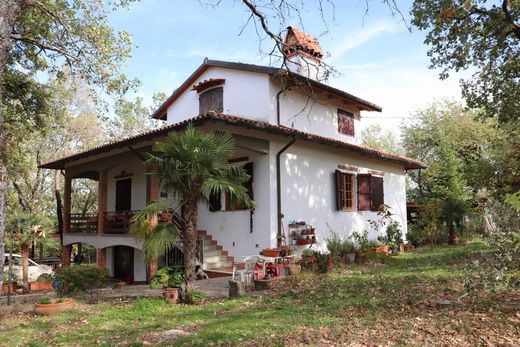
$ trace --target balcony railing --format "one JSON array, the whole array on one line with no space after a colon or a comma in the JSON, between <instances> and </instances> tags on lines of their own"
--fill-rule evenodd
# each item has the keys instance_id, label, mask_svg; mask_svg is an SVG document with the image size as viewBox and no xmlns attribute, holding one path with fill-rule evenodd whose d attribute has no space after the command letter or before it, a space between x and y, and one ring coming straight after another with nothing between
<instances>
[{"instance_id":1,"label":"balcony railing","mask_svg":"<svg viewBox=\"0 0 520 347\"><path fill-rule=\"evenodd\" d=\"M70 233L97 233L98 227L98 213L87 213L85 214L70 214Z\"/></svg>"},{"instance_id":2,"label":"balcony railing","mask_svg":"<svg viewBox=\"0 0 520 347\"><path fill-rule=\"evenodd\" d=\"M130 221L131 219L137 211L125 211L121 212L104 212L104 234L112 234L121 235L128 234L130 229ZM84 214L70 214L70 233L98 233L98 213L88 213ZM173 222L178 228L182 229L182 223L179 216L175 214L168 214L170 219L171 217Z\"/></svg>"}]
</instances>

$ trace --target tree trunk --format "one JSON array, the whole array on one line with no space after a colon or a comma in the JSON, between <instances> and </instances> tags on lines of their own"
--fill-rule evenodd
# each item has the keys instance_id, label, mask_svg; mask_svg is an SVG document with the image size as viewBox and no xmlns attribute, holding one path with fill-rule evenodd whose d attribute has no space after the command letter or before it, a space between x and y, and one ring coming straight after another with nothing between
<instances>
[{"instance_id":1,"label":"tree trunk","mask_svg":"<svg viewBox=\"0 0 520 347\"><path fill-rule=\"evenodd\" d=\"M29 261L28 263L29 253L29 245L25 243L20 246L20 251L22 259L22 267L23 289L23 293L28 293L29 291L28 271L28 267Z\"/></svg>"},{"instance_id":2,"label":"tree trunk","mask_svg":"<svg viewBox=\"0 0 520 347\"><path fill-rule=\"evenodd\" d=\"M448 229L448 241L449 245L454 245L456 240L456 237L454 225L453 221L448 221L447 225Z\"/></svg>"},{"instance_id":3,"label":"tree trunk","mask_svg":"<svg viewBox=\"0 0 520 347\"><path fill-rule=\"evenodd\" d=\"M11 36L14 24L17 18L20 14L25 1L21 0L0 0L0 101L3 102L4 92L4 72L9 53L12 46L12 40ZM5 226L6 228L5 208L7 192L7 169L6 164L7 142L4 124L4 117L2 104L0 102L0 259L3 261L5 254ZM2 284L2 276L0 276L0 287Z\"/></svg>"},{"instance_id":4,"label":"tree trunk","mask_svg":"<svg viewBox=\"0 0 520 347\"><path fill-rule=\"evenodd\" d=\"M195 269L197 257L196 247L197 235L197 223L198 211L197 200L193 201L189 201L183 206L182 215L185 225L183 239L184 247L184 254L186 285L184 289L181 293L181 298L185 301L187 297L187 294L193 290L195 278Z\"/></svg>"}]
</instances>

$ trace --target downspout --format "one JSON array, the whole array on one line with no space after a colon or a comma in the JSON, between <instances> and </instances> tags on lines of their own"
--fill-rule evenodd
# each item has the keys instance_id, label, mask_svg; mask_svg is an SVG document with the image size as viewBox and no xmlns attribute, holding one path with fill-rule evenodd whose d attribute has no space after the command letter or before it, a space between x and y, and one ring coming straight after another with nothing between
<instances>
[{"instance_id":1,"label":"downspout","mask_svg":"<svg viewBox=\"0 0 520 347\"><path fill-rule=\"evenodd\" d=\"M281 194L281 167L280 160L281 156L287 149L293 145L296 140L294 137L290 142L285 145L281 150L277 152L276 159L276 163L277 201L277 246L281 246L283 241L282 228L282 217ZM285 86L277 93L276 100L277 124L279 126L281 125L280 112L280 95L287 90L290 86Z\"/></svg>"}]
</instances>

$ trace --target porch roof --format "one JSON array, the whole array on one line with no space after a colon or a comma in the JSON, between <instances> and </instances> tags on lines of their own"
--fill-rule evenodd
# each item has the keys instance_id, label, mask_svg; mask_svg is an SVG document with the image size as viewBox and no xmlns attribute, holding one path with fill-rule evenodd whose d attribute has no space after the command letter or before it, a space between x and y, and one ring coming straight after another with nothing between
<instances>
[{"instance_id":1,"label":"porch roof","mask_svg":"<svg viewBox=\"0 0 520 347\"><path fill-rule=\"evenodd\" d=\"M305 132L284 126L274 125L264 121L254 120L236 116L213 112L208 112L207 114L198 116L176 123L156 129L118 141L111 142L68 156L40 165L39 168L54 169L64 169L66 163L74 161L116 149L131 146L144 141L150 141L158 137L165 136L171 131L182 129L192 122L196 126L201 126L207 123L221 123L226 125L255 130L266 133L295 138L296 140L314 142L339 148L373 158L401 164L406 170L426 168L425 164L417 160L376 149L365 146L358 145L318 135Z\"/></svg>"}]
</instances>

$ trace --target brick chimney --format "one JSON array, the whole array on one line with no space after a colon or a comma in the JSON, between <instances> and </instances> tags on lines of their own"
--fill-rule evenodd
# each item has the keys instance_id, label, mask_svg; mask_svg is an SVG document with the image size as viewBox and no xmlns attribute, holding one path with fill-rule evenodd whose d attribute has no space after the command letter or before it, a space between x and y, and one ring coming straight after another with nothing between
<instances>
[{"instance_id":1,"label":"brick chimney","mask_svg":"<svg viewBox=\"0 0 520 347\"><path fill-rule=\"evenodd\" d=\"M319 78L319 70L323 54L319 43L315 37L306 34L292 27L288 27L286 36L284 42L284 53L287 59L287 66L290 71L318 81Z\"/></svg>"}]
</instances>

